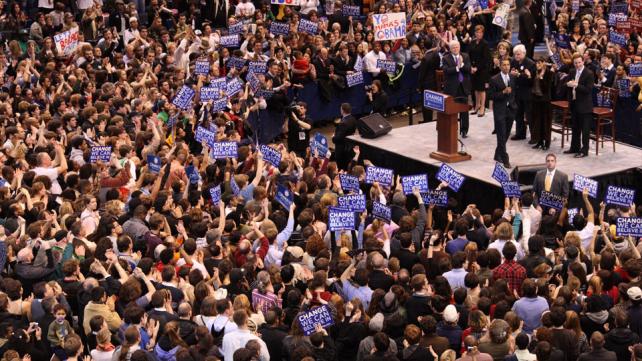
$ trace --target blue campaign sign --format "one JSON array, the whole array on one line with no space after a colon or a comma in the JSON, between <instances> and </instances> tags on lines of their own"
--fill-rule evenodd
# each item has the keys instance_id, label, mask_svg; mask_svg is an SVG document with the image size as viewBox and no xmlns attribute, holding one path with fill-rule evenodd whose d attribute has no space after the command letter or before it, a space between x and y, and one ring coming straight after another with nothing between
<instances>
[{"instance_id":1,"label":"blue campaign sign","mask_svg":"<svg viewBox=\"0 0 642 361\"><path fill-rule=\"evenodd\" d=\"M200 143L204 141L207 145L211 147L212 145L216 143L216 136L215 132L213 132L201 126L198 126L196 131L195 134L195 140Z\"/></svg>"},{"instance_id":2,"label":"blue campaign sign","mask_svg":"<svg viewBox=\"0 0 642 361\"><path fill-rule=\"evenodd\" d=\"M210 85L211 86L205 86L200 89L200 101L204 103L213 100L219 99L221 96L220 90Z\"/></svg>"},{"instance_id":3,"label":"blue campaign sign","mask_svg":"<svg viewBox=\"0 0 642 361\"><path fill-rule=\"evenodd\" d=\"M305 336L308 336L315 333L316 325L320 325L321 327L325 328L334 324L333 318L330 309L327 305L323 305L301 314L296 318Z\"/></svg>"},{"instance_id":4,"label":"blue campaign sign","mask_svg":"<svg viewBox=\"0 0 642 361\"><path fill-rule=\"evenodd\" d=\"M351 230L355 230L355 215L353 211L334 207L330 207L328 213L328 226L330 231Z\"/></svg>"},{"instance_id":5,"label":"blue campaign sign","mask_svg":"<svg viewBox=\"0 0 642 361\"><path fill-rule=\"evenodd\" d=\"M277 190L277 192L275 196L275 200L280 204L287 210L289 210L294 198L293 197L293 193L286 186L282 185L278 185Z\"/></svg>"},{"instance_id":6,"label":"blue campaign sign","mask_svg":"<svg viewBox=\"0 0 642 361\"><path fill-rule=\"evenodd\" d=\"M612 14L608 14L608 25L611 26L617 26L618 23L624 22L628 20L628 18L627 14L617 13L610 13Z\"/></svg>"},{"instance_id":7,"label":"blue campaign sign","mask_svg":"<svg viewBox=\"0 0 642 361\"><path fill-rule=\"evenodd\" d=\"M561 59L561 58L560 54L556 52L551 55L551 58L554 63L558 69L562 67L564 65Z\"/></svg>"},{"instance_id":8,"label":"blue campaign sign","mask_svg":"<svg viewBox=\"0 0 642 361\"><path fill-rule=\"evenodd\" d=\"M363 77L363 73L360 71L356 71L346 75L346 80L348 87L352 87L356 85L363 84L364 81Z\"/></svg>"},{"instance_id":9,"label":"blue campaign sign","mask_svg":"<svg viewBox=\"0 0 642 361\"><path fill-rule=\"evenodd\" d=\"M574 217L579 213L579 208L572 208L567 210L567 218L569 221L569 223L573 222Z\"/></svg>"},{"instance_id":10,"label":"blue campaign sign","mask_svg":"<svg viewBox=\"0 0 642 361\"><path fill-rule=\"evenodd\" d=\"M642 217L620 217L616 219L616 232L618 236L632 236L637 238L642 237Z\"/></svg>"},{"instance_id":11,"label":"blue campaign sign","mask_svg":"<svg viewBox=\"0 0 642 361\"><path fill-rule=\"evenodd\" d=\"M621 46L625 46L627 42L625 35L617 32L612 29L610 30L609 31L609 41L613 43Z\"/></svg>"},{"instance_id":12,"label":"blue campaign sign","mask_svg":"<svg viewBox=\"0 0 642 361\"><path fill-rule=\"evenodd\" d=\"M274 148L270 147L266 145L261 145L260 144L259 149L263 156L263 159L268 163L275 167L279 167L281 160L282 155L280 151Z\"/></svg>"},{"instance_id":13,"label":"blue campaign sign","mask_svg":"<svg viewBox=\"0 0 642 361\"><path fill-rule=\"evenodd\" d=\"M626 2L613 2L611 4L609 13L612 14L627 14L628 12L628 3Z\"/></svg>"},{"instance_id":14,"label":"blue campaign sign","mask_svg":"<svg viewBox=\"0 0 642 361\"><path fill-rule=\"evenodd\" d=\"M190 87L183 85L178 91L172 100L172 104L183 110L190 108L192 104L192 100L196 92Z\"/></svg>"},{"instance_id":15,"label":"blue campaign sign","mask_svg":"<svg viewBox=\"0 0 642 361\"><path fill-rule=\"evenodd\" d=\"M234 34L232 35L221 36L220 39L220 44L222 47L229 48L234 48L239 47L240 43L240 38L238 34Z\"/></svg>"},{"instance_id":16,"label":"blue campaign sign","mask_svg":"<svg viewBox=\"0 0 642 361\"><path fill-rule=\"evenodd\" d=\"M243 87L243 85L238 77L235 77L227 82L226 91L226 96L231 97L242 91Z\"/></svg>"},{"instance_id":17,"label":"blue campaign sign","mask_svg":"<svg viewBox=\"0 0 642 361\"><path fill-rule=\"evenodd\" d=\"M401 178L404 194L413 194L413 188L417 187L420 193L428 192L429 188L428 183L428 178L427 174L420 174L416 175L404 176Z\"/></svg>"},{"instance_id":18,"label":"blue campaign sign","mask_svg":"<svg viewBox=\"0 0 642 361\"><path fill-rule=\"evenodd\" d=\"M250 88L255 94L260 89L261 85L260 79L253 73L251 72L247 75L246 79L250 86Z\"/></svg>"},{"instance_id":19,"label":"blue campaign sign","mask_svg":"<svg viewBox=\"0 0 642 361\"><path fill-rule=\"evenodd\" d=\"M272 22L270 26L270 32L275 35L281 35L285 36L289 35L290 29L290 24L281 22Z\"/></svg>"},{"instance_id":20,"label":"blue campaign sign","mask_svg":"<svg viewBox=\"0 0 642 361\"><path fill-rule=\"evenodd\" d=\"M382 220L387 223L390 223L391 219L391 208L386 205L382 203L377 202L373 202L372 205L372 215L376 218Z\"/></svg>"},{"instance_id":21,"label":"blue campaign sign","mask_svg":"<svg viewBox=\"0 0 642 361\"><path fill-rule=\"evenodd\" d=\"M240 189L234 178L234 175L232 175L230 179L230 187L234 195L234 196L238 196L240 193Z\"/></svg>"},{"instance_id":22,"label":"blue campaign sign","mask_svg":"<svg viewBox=\"0 0 642 361\"><path fill-rule=\"evenodd\" d=\"M238 22L234 24L229 26L228 34L233 35L237 34L241 34L244 30L244 25L242 22Z\"/></svg>"},{"instance_id":23,"label":"blue campaign sign","mask_svg":"<svg viewBox=\"0 0 642 361\"><path fill-rule=\"evenodd\" d=\"M438 180L444 181L448 183L449 187L456 192L459 190L465 179L465 177L446 164L442 164L436 176Z\"/></svg>"},{"instance_id":24,"label":"blue campaign sign","mask_svg":"<svg viewBox=\"0 0 642 361\"><path fill-rule=\"evenodd\" d=\"M209 74L210 68L210 62L207 60L198 60L195 62L195 66L194 73L197 75L205 75Z\"/></svg>"},{"instance_id":25,"label":"blue campaign sign","mask_svg":"<svg viewBox=\"0 0 642 361\"><path fill-rule=\"evenodd\" d=\"M386 71L385 72L394 74L396 70L396 64L394 61L378 59L377 62L376 66L382 70Z\"/></svg>"},{"instance_id":26,"label":"blue campaign sign","mask_svg":"<svg viewBox=\"0 0 642 361\"><path fill-rule=\"evenodd\" d=\"M160 172L161 166L161 158L155 155L149 154L147 156L147 161L148 171L149 169L151 173L157 174Z\"/></svg>"},{"instance_id":27,"label":"blue campaign sign","mask_svg":"<svg viewBox=\"0 0 642 361\"><path fill-rule=\"evenodd\" d=\"M318 30L318 23L308 20L304 19L300 19L299 22L298 28L298 32L312 34L312 35L316 35Z\"/></svg>"},{"instance_id":28,"label":"blue campaign sign","mask_svg":"<svg viewBox=\"0 0 642 361\"><path fill-rule=\"evenodd\" d=\"M108 162L110 161L112 148L111 146L95 146L91 147L90 159L90 163L95 163L99 161Z\"/></svg>"},{"instance_id":29,"label":"blue campaign sign","mask_svg":"<svg viewBox=\"0 0 642 361\"><path fill-rule=\"evenodd\" d=\"M312 139L310 141L310 146L312 150L316 150L319 157L325 158L327 155L329 149L328 147L328 143L327 139L324 135L320 133L316 133Z\"/></svg>"},{"instance_id":30,"label":"blue campaign sign","mask_svg":"<svg viewBox=\"0 0 642 361\"><path fill-rule=\"evenodd\" d=\"M271 90L261 89L257 92L256 93L256 97L262 98L266 100L268 100L274 95L274 91Z\"/></svg>"},{"instance_id":31,"label":"blue campaign sign","mask_svg":"<svg viewBox=\"0 0 642 361\"><path fill-rule=\"evenodd\" d=\"M558 195L549 192L543 191L540 194L538 201L541 206L553 208L559 210L563 208L564 201L562 197Z\"/></svg>"},{"instance_id":32,"label":"blue campaign sign","mask_svg":"<svg viewBox=\"0 0 642 361\"><path fill-rule=\"evenodd\" d=\"M194 165L190 165L185 168L185 170L191 184L197 184L200 180L200 176L197 169L196 169Z\"/></svg>"},{"instance_id":33,"label":"blue campaign sign","mask_svg":"<svg viewBox=\"0 0 642 361\"><path fill-rule=\"evenodd\" d=\"M362 57L358 56L354 66L354 71L361 72L363 69L363 61Z\"/></svg>"},{"instance_id":34,"label":"blue campaign sign","mask_svg":"<svg viewBox=\"0 0 642 361\"><path fill-rule=\"evenodd\" d=\"M209 87L216 89L220 92L221 91L227 91L227 78L225 77L222 77L211 80L210 83Z\"/></svg>"},{"instance_id":35,"label":"blue campaign sign","mask_svg":"<svg viewBox=\"0 0 642 361\"><path fill-rule=\"evenodd\" d=\"M365 182L368 184L373 184L375 181L382 185L387 186L391 186L393 182L394 175L394 171L392 169L384 168L373 166L369 166L366 170L366 178Z\"/></svg>"},{"instance_id":36,"label":"blue campaign sign","mask_svg":"<svg viewBox=\"0 0 642 361\"><path fill-rule=\"evenodd\" d=\"M444 190L427 190L429 191L421 194L424 203L431 204L441 207L448 207L448 192Z\"/></svg>"},{"instance_id":37,"label":"blue campaign sign","mask_svg":"<svg viewBox=\"0 0 642 361\"><path fill-rule=\"evenodd\" d=\"M607 204L611 204L623 206L628 207L634 202L635 196L636 191L633 189L609 185L607 189L605 197L605 201Z\"/></svg>"},{"instance_id":38,"label":"blue campaign sign","mask_svg":"<svg viewBox=\"0 0 642 361\"><path fill-rule=\"evenodd\" d=\"M424 90L424 101L423 103L424 107L432 109L437 111L444 112L445 110L445 103L446 95L436 92L428 90Z\"/></svg>"},{"instance_id":39,"label":"blue campaign sign","mask_svg":"<svg viewBox=\"0 0 642 361\"><path fill-rule=\"evenodd\" d=\"M209 191L213 204L218 205L218 204L221 199L221 186L219 185L215 187L209 189Z\"/></svg>"},{"instance_id":40,"label":"blue campaign sign","mask_svg":"<svg viewBox=\"0 0 642 361\"><path fill-rule=\"evenodd\" d=\"M222 97L222 98L214 100L214 103L213 101L211 111L216 112L220 111L224 111L228 104L228 97Z\"/></svg>"},{"instance_id":41,"label":"blue campaign sign","mask_svg":"<svg viewBox=\"0 0 642 361\"><path fill-rule=\"evenodd\" d=\"M570 49L571 47L570 41L570 37L566 34L553 33L553 37L557 47L563 48L566 49Z\"/></svg>"},{"instance_id":42,"label":"blue campaign sign","mask_svg":"<svg viewBox=\"0 0 642 361\"><path fill-rule=\"evenodd\" d=\"M366 208L366 198L364 194L352 194L348 195L342 196L338 198L338 207L356 212L363 212Z\"/></svg>"},{"instance_id":43,"label":"blue campaign sign","mask_svg":"<svg viewBox=\"0 0 642 361\"><path fill-rule=\"evenodd\" d=\"M493 171L492 178L499 182L501 184L502 182L506 182L510 181L510 177L507 170L500 163L496 162L495 166Z\"/></svg>"},{"instance_id":44,"label":"blue campaign sign","mask_svg":"<svg viewBox=\"0 0 642 361\"><path fill-rule=\"evenodd\" d=\"M359 16L360 14L360 7L355 5L343 5L341 11L344 16Z\"/></svg>"},{"instance_id":45,"label":"blue campaign sign","mask_svg":"<svg viewBox=\"0 0 642 361\"><path fill-rule=\"evenodd\" d=\"M632 77L642 77L642 63L637 63L635 64L631 64L629 67L629 75Z\"/></svg>"},{"instance_id":46,"label":"blue campaign sign","mask_svg":"<svg viewBox=\"0 0 642 361\"><path fill-rule=\"evenodd\" d=\"M248 71L250 73L259 74L263 74L267 73L267 62L259 61L251 61L249 62Z\"/></svg>"},{"instance_id":47,"label":"blue campaign sign","mask_svg":"<svg viewBox=\"0 0 642 361\"><path fill-rule=\"evenodd\" d=\"M518 182L515 182L510 181L506 182L501 182L501 185L504 193L506 197L513 198L520 198L521 196L521 192L520 187Z\"/></svg>"},{"instance_id":48,"label":"blue campaign sign","mask_svg":"<svg viewBox=\"0 0 642 361\"><path fill-rule=\"evenodd\" d=\"M360 190L359 181L358 177L347 174L340 174L339 177L341 187L344 193L352 192L359 193Z\"/></svg>"},{"instance_id":49,"label":"blue campaign sign","mask_svg":"<svg viewBox=\"0 0 642 361\"><path fill-rule=\"evenodd\" d=\"M620 99L621 98L627 98L631 97L630 88L630 80L628 79L618 79L616 82L616 86L619 92L618 94Z\"/></svg>"},{"instance_id":50,"label":"blue campaign sign","mask_svg":"<svg viewBox=\"0 0 642 361\"><path fill-rule=\"evenodd\" d=\"M246 63L247 62L246 59L235 57L230 57L227 62L226 65L228 68L232 68L241 69Z\"/></svg>"},{"instance_id":51,"label":"blue campaign sign","mask_svg":"<svg viewBox=\"0 0 642 361\"><path fill-rule=\"evenodd\" d=\"M592 179L582 176L578 174L574 174L573 189L582 192L584 188L588 189L588 193L591 197L596 198L598 190L598 182Z\"/></svg>"},{"instance_id":52,"label":"blue campaign sign","mask_svg":"<svg viewBox=\"0 0 642 361\"><path fill-rule=\"evenodd\" d=\"M215 142L211 147L211 154L214 159L231 158L236 158L238 155L238 144L235 142Z\"/></svg>"}]
</instances>

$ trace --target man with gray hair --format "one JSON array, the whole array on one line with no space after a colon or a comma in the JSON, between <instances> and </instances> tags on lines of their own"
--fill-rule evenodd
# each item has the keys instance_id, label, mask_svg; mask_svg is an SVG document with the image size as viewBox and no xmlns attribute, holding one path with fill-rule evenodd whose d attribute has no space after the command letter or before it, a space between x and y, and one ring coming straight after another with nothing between
<instances>
[{"instance_id":1,"label":"man with gray hair","mask_svg":"<svg viewBox=\"0 0 642 361\"><path fill-rule=\"evenodd\" d=\"M444 93L449 95L455 97L455 101L459 103L468 104L468 97L471 91L471 77L470 79L471 63L468 54L460 53L460 43L454 40L449 43L449 48L450 52L442 57L444 77ZM469 127L469 118L468 111L460 113L459 119L460 121L460 135L466 139Z\"/></svg>"},{"instance_id":2,"label":"man with gray hair","mask_svg":"<svg viewBox=\"0 0 642 361\"><path fill-rule=\"evenodd\" d=\"M526 56L526 49L524 45L520 44L513 49L514 55L511 64L511 70L510 75L515 78L515 100L517 107L515 114L516 131L514 136L509 139L513 140L522 140L526 139L527 123L530 123L531 115L531 105L532 89L536 72L536 67L534 62ZM534 144L532 138L529 144ZM510 128L507 132L510 133Z\"/></svg>"}]
</instances>

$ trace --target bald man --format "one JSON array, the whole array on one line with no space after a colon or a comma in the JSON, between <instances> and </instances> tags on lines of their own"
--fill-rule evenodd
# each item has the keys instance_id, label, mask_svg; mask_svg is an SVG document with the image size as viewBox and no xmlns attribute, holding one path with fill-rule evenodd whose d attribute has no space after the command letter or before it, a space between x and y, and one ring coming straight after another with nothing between
<instances>
[{"instance_id":1,"label":"bald man","mask_svg":"<svg viewBox=\"0 0 642 361\"><path fill-rule=\"evenodd\" d=\"M386 261L382 254L378 252L371 252L371 263L373 270L369 275L368 286L373 290L377 289L381 289L387 292L391 289L390 288L394 283L394 279L386 267Z\"/></svg>"},{"instance_id":2,"label":"bald man","mask_svg":"<svg viewBox=\"0 0 642 361\"><path fill-rule=\"evenodd\" d=\"M617 359L615 352L607 350L603 348L605 341L604 336L600 331L595 331L592 335L590 341L591 351L581 354L577 361L616 361Z\"/></svg>"},{"instance_id":3,"label":"bald man","mask_svg":"<svg viewBox=\"0 0 642 361\"><path fill-rule=\"evenodd\" d=\"M460 53L460 43L454 40L449 43L450 52L442 57L443 64L444 80L444 93L454 97L456 102L467 104L469 96L471 92L471 77L470 79L471 63L468 54ZM466 139L469 127L469 118L468 111L460 112L460 135Z\"/></svg>"}]
</instances>

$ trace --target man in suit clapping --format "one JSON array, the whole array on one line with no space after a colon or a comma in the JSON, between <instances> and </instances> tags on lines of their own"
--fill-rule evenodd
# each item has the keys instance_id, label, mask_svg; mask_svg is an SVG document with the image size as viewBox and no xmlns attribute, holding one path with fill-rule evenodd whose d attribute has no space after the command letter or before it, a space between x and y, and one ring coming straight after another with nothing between
<instances>
[{"instance_id":1,"label":"man in suit clapping","mask_svg":"<svg viewBox=\"0 0 642 361\"><path fill-rule=\"evenodd\" d=\"M471 81L470 77L471 65L470 59L468 55L460 52L460 43L456 40L449 42L449 53L443 56L444 88L444 93L454 97L456 102L467 104L471 89ZM469 126L469 118L468 111L459 114L460 122L460 133L463 138L467 137Z\"/></svg>"},{"instance_id":2,"label":"man in suit clapping","mask_svg":"<svg viewBox=\"0 0 642 361\"><path fill-rule=\"evenodd\" d=\"M571 146L569 150L564 151L565 154L575 154L576 158L588 157L590 131L593 118L592 113L593 109L592 94L594 83L594 75L589 69L584 66L584 62L582 56L576 53L573 58L574 69L570 73L567 79L566 86L570 88L569 95L569 102L571 110L572 133Z\"/></svg>"}]
</instances>

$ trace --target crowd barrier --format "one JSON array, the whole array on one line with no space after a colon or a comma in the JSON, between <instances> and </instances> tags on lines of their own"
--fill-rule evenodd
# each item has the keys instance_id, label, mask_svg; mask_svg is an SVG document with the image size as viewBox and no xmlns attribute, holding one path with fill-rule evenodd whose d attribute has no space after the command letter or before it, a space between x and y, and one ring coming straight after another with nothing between
<instances>
[{"instance_id":1,"label":"crowd barrier","mask_svg":"<svg viewBox=\"0 0 642 361\"><path fill-rule=\"evenodd\" d=\"M315 123L331 120L339 117L340 103L347 102L352 105L353 113L357 116L370 113L371 107L368 101L364 87L371 84L373 79L370 73L364 73L364 84L344 89L334 89L332 98L328 102L322 98L317 82L309 82L301 89L290 90L290 99L307 103L308 108L307 115ZM616 109L616 139L625 143L642 147L642 123L640 113L635 111L639 103L635 97L619 98ZM388 109L407 107L410 101L417 106L423 97L417 89L418 77L419 70L407 65L401 77L391 86L384 88L388 96ZM250 116L249 121L258 131L260 141L265 143L271 141L281 133L285 115L281 113L277 113L264 110ZM421 121L421 113L415 115L415 122Z\"/></svg>"}]
</instances>

